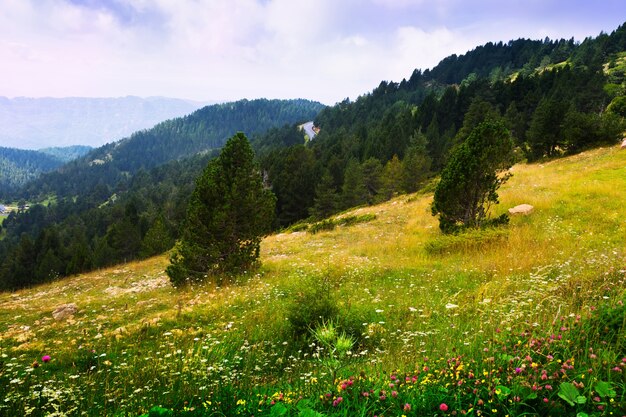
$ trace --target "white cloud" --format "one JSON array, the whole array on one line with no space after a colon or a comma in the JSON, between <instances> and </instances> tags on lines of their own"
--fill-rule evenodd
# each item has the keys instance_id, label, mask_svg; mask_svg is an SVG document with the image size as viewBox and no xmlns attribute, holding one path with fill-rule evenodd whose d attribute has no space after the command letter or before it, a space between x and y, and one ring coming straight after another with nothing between
<instances>
[{"instance_id":1,"label":"white cloud","mask_svg":"<svg viewBox=\"0 0 626 417\"><path fill-rule=\"evenodd\" d=\"M494 1L465 3L458 0L427 1L423 0L231 0L130 0L115 2L86 2L82 5L66 0L0 0L0 60L3 64L0 80L0 94L12 96L80 96L161 95L205 100L262 97L307 97L330 103L368 92L384 79L397 81L409 76L415 68L427 69L452 53L460 54L489 40L506 40L518 37L568 36L567 31L579 30L570 23L550 14L539 21L493 6Z\"/></svg>"}]
</instances>

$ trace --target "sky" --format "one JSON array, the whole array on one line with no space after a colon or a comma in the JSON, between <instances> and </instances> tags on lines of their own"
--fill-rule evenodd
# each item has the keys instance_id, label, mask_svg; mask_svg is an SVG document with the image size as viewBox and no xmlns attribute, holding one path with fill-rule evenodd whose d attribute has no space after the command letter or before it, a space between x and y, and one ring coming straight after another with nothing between
<instances>
[{"instance_id":1,"label":"sky","mask_svg":"<svg viewBox=\"0 0 626 417\"><path fill-rule=\"evenodd\" d=\"M383 80L398 82L410 76L414 69L430 69L446 56L463 53L485 43L521 38L544 39L574 38L579 41L603 31L609 33L626 21L626 5L622 0L277 0L0 0L0 97L78 97L163 96L203 101L229 101L244 98L307 98L330 104L370 92Z\"/></svg>"}]
</instances>

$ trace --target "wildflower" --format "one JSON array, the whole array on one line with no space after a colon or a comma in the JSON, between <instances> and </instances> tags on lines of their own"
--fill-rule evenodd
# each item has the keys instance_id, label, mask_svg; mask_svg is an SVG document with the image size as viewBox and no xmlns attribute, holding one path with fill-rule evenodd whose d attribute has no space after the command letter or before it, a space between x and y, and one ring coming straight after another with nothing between
<instances>
[{"instance_id":1,"label":"wildflower","mask_svg":"<svg viewBox=\"0 0 626 417\"><path fill-rule=\"evenodd\" d=\"M449 408L447 404L443 403L441 403L439 407L440 410L444 412L446 412L448 409Z\"/></svg>"},{"instance_id":2,"label":"wildflower","mask_svg":"<svg viewBox=\"0 0 626 417\"><path fill-rule=\"evenodd\" d=\"M405 403L404 408L403 406L403 411L406 411L407 412L411 410L411 405L409 403Z\"/></svg>"},{"instance_id":3,"label":"wildflower","mask_svg":"<svg viewBox=\"0 0 626 417\"><path fill-rule=\"evenodd\" d=\"M391 395L393 398L397 398L398 394L398 392L397 391L393 391L392 390Z\"/></svg>"},{"instance_id":4,"label":"wildflower","mask_svg":"<svg viewBox=\"0 0 626 417\"><path fill-rule=\"evenodd\" d=\"M49 355L45 355L40 359L45 363L50 362L51 358Z\"/></svg>"},{"instance_id":5,"label":"wildflower","mask_svg":"<svg viewBox=\"0 0 626 417\"><path fill-rule=\"evenodd\" d=\"M333 406L336 407L343 401L343 398L341 397L337 397L333 402Z\"/></svg>"}]
</instances>

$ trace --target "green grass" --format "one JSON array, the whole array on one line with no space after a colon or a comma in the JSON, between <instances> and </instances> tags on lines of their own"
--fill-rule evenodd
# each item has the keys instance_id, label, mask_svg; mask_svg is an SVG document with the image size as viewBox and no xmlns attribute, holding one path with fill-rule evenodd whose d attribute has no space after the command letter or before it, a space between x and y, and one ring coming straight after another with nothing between
<instances>
[{"instance_id":1,"label":"green grass","mask_svg":"<svg viewBox=\"0 0 626 417\"><path fill-rule=\"evenodd\" d=\"M48 415L58 409L61 415L140 415L157 405L174 415L220 416L224 415L363 416L484 415L625 415L626 354L624 294L626 276L626 152L607 147L543 164L514 166L512 179L502 188L494 216L517 204L528 203L536 208L530 216L513 217L508 228L464 233L454 237L443 237L428 209L433 194L402 196L382 205L360 208L331 220L337 227L317 233L287 232L267 237L262 243L262 268L224 287L208 285L177 291L170 287L164 273L167 256L73 277L45 286L0 295L0 388L0 415ZM341 354L312 333L330 323L354 342L349 354ZM51 314L56 305L75 302L80 310L70 320L54 321ZM43 354L53 357L49 363L40 362ZM341 219L351 219L349 227L340 226Z\"/></svg>"}]
</instances>

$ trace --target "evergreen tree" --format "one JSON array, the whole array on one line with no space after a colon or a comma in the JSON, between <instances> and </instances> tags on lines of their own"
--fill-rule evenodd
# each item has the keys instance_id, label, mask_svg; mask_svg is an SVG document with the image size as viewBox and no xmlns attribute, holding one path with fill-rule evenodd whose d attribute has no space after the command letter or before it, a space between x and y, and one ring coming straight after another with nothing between
<instances>
[{"instance_id":1,"label":"evergreen tree","mask_svg":"<svg viewBox=\"0 0 626 417\"><path fill-rule=\"evenodd\" d=\"M403 187L403 167L397 155L394 155L393 158L386 163L382 173L381 182L381 191L379 196L381 200L387 200L400 193Z\"/></svg>"},{"instance_id":2,"label":"evergreen tree","mask_svg":"<svg viewBox=\"0 0 626 417\"><path fill-rule=\"evenodd\" d=\"M368 194L363 181L363 173L360 165L356 159L350 159L344 173L344 179L341 198L342 202L342 208L348 208L357 206L363 204L367 201Z\"/></svg>"},{"instance_id":3,"label":"evergreen tree","mask_svg":"<svg viewBox=\"0 0 626 417\"><path fill-rule=\"evenodd\" d=\"M381 179L383 168L381 162L376 158L368 158L361 166L363 182L367 194L367 203L370 205L375 203L381 188Z\"/></svg>"},{"instance_id":4,"label":"evergreen tree","mask_svg":"<svg viewBox=\"0 0 626 417\"><path fill-rule=\"evenodd\" d=\"M533 115L527 135L530 149L528 156L530 160L535 160L544 156L551 157L556 156L563 145L561 133L564 123L565 114L567 109L563 103L553 99L542 98L537 107Z\"/></svg>"},{"instance_id":5,"label":"evergreen tree","mask_svg":"<svg viewBox=\"0 0 626 417\"><path fill-rule=\"evenodd\" d=\"M328 217L336 212L338 207L338 196L333 178L327 170L325 172L316 188L316 196L314 200L314 204L310 211L311 216L318 220L320 220Z\"/></svg>"},{"instance_id":6,"label":"evergreen tree","mask_svg":"<svg viewBox=\"0 0 626 417\"><path fill-rule=\"evenodd\" d=\"M498 202L497 190L504 181L508 180L508 175L502 175L503 171L511 167L513 142L508 131L502 122L485 121L481 123L476 127L465 141L455 148L451 155L448 163L442 172L441 179L435 191L432 207L432 215L439 214L440 228L445 234L457 231L460 227L477 227L485 224L490 205ZM504 222L508 220L506 214L497 219Z\"/></svg>"},{"instance_id":7,"label":"evergreen tree","mask_svg":"<svg viewBox=\"0 0 626 417\"><path fill-rule=\"evenodd\" d=\"M427 177L430 171L432 159L427 155L426 144L427 142L426 137L420 130L412 136L409 146L405 152L405 156L402 162L403 176L403 187L404 191L409 193L417 191L419 187Z\"/></svg>"},{"instance_id":8,"label":"evergreen tree","mask_svg":"<svg viewBox=\"0 0 626 417\"><path fill-rule=\"evenodd\" d=\"M174 242L167 228L164 220L162 216L158 216L144 237L141 247L140 255L143 257L148 257L162 253L171 248Z\"/></svg>"},{"instance_id":9,"label":"evergreen tree","mask_svg":"<svg viewBox=\"0 0 626 417\"><path fill-rule=\"evenodd\" d=\"M259 255L261 236L270 229L274 217L275 197L268 189L264 188L262 177L255 161L253 151L247 139L242 133L238 133L227 142L218 158L211 161L198 179L188 207L186 221L181 238L175 247L171 257L171 264L166 270L173 285L179 286L189 282L199 282L210 276L219 283L225 275L244 272L255 264Z\"/></svg>"}]
</instances>

